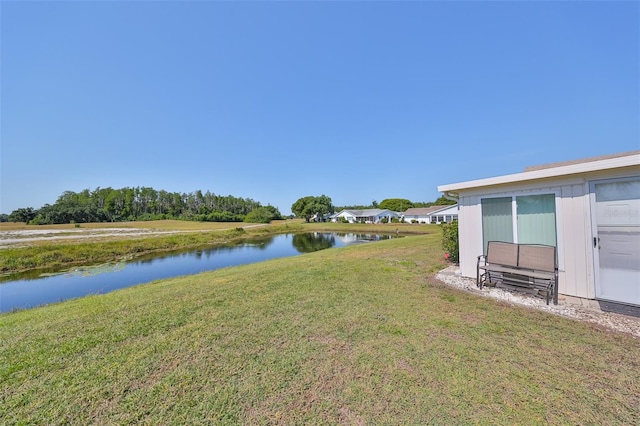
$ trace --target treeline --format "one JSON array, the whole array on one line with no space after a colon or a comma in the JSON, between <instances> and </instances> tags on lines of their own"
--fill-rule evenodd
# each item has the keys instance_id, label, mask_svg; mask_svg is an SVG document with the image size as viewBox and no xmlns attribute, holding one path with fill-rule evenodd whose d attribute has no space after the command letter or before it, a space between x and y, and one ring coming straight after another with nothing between
<instances>
[{"instance_id":1,"label":"treeline","mask_svg":"<svg viewBox=\"0 0 640 426\"><path fill-rule=\"evenodd\" d=\"M410 208L424 208L439 205L452 205L457 203L442 196L433 202L413 202L407 199L397 198L383 200L379 203L374 200L371 205L336 206L335 211L348 210L378 209L377 208L401 212L405 211Z\"/></svg>"},{"instance_id":2,"label":"treeline","mask_svg":"<svg viewBox=\"0 0 640 426\"><path fill-rule=\"evenodd\" d=\"M249 198L240 198L229 195L221 196L208 191L204 193L200 190L189 193L168 192L147 187L124 188L119 189L107 188L86 189L80 192L65 191L52 206L47 204L39 209L21 208L14 211L6 218L11 221L35 224L51 224L153 220L172 219L220 222L242 222L248 217L252 220L268 221L281 218L280 212L274 206L263 206L258 202Z\"/></svg>"}]
</instances>

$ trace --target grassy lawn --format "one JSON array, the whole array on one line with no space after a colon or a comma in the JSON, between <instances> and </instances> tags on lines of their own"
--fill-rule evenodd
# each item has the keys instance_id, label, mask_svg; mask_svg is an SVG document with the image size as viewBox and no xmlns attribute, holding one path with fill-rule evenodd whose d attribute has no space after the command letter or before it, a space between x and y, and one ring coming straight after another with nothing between
<instances>
[{"instance_id":1,"label":"grassy lawn","mask_svg":"<svg viewBox=\"0 0 640 426\"><path fill-rule=\"evenodd\" d=\"M99 296L93 296L35 309L0 315L0 424L36 424L420 424L638 424L640 420L640 340L591 325L470 295L438 284L431 276L443 267L439 233L346 247L146 284Z\"/></svg>"},{"instance_id":2,"label":"grassy lawn","mask_svg":"<svg viewBox=\"0 0 640 426\"><path fill-rule=\"evenodd\" d=\"M72 240L60 240L52 237L22 245L0 249L0 273L6 274L43 268L56 269L82 265L120 261L147 254L168 251L203 247L271 234L320 231L376 233L398 233L404 235L432 233L441 233L439 227L435 225L392 224L381 225L316 223L305 223L301 220L276 221L269 225L240 223L198 222L165 220L161 221L81 224L88 229L104 228L109 225L118 228L143 228L158 231L177 231L173 234L145 235L134 236L130 235L118 236L92 235L90 239ZM10 223L0 224L0 231L61 230L76 230L73 224L38 226Z\"/></svg>"}]
</instances>

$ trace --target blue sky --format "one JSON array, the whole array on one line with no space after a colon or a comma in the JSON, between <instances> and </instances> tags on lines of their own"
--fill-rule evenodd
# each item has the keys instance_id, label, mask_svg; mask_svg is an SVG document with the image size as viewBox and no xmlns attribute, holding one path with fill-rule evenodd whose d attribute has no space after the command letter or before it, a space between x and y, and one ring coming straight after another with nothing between
<instances>
[{"instance_id":1,"label":"blue sky","mask_svg":"<svg viewBox=\"0 0 640 426\"><path fill-rule=\"evenodd\" d=\"M527 166L640 149L640 3L635 1L535 2L338 1L170 2L123 1L101 2L1 2L1 79L0 212L54 203L62 191L143 186L175 192L206 191L251 199L278 207L284 215L299 197L326 194L337 205L367 204L390 197L430 202L438 198L437 185L519 172Z\"/></svg>"}]
</instances>

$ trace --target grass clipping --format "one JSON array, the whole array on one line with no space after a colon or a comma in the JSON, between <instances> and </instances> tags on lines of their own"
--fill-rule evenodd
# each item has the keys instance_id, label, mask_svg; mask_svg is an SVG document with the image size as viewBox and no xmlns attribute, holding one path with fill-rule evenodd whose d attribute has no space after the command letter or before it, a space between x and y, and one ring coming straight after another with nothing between
<instances>
[{"instance_id":1,"label":"grass clipping","mask_svg":"<svg viewBox=\"0 0 640 426\"><path fill-rule=\"evenodd\" d=\"M639 339L545 313L511 306L444 287L432 279L433 273L444 267L439 235L424 235L324 251L157 282L44 307L0 316L0 423L77 424L95 423L200 424L470 424L639 424Z\"/></svg>"}]
</instances>

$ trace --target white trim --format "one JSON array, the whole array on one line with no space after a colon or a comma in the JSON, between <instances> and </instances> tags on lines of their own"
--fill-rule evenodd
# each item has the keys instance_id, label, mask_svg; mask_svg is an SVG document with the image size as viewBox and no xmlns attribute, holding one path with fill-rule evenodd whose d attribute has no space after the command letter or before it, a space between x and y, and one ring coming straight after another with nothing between
<instances>
[{"instance_id":1,"label":"white trim","mask_svg":"<svg viewBox=\"0 0 640 426\"><path fill-rule=\"evenodd\" d=\"M519 244L518 225L517 202L516 203L517 195L516 196L515 194L511 196L511 203L512 225L512 234L513 242L517 244L518 242Z\"/></svg>"},{"instance_id":2,"label":"white trim","mask_svg":"<svg viewBox=\"0 0 640 426\"><path fill-rule=\"evenodd\" d=\"M564 231L562 226L564 222L563 221L562 191L560 186L557 191L553 191L554 195L556 223L556 251L558 266L558 271L565 271L565 262L564 255L560 254L565 252L563 235Z\"/></svg>"},{"instance_id":3,"label":"white trim","mask_svg":"<svg viewBox=\"0 0 640 426\"><path fill-rule=\"evenodd\" d=\"M594 256L592 243L593 237L597 235L597 230L594 229L594 214L592 211L592 200L591 196L595 197L595 194L592 195L590 190L591 188L590 181L586 180L583 184L583 194L586 194L586 205L584 210L586 227L584 232L590 232L587 244L591 251L591 256L586 256L585 261L588 280L589 284L587 288L587 294L590 299L595 299L596 295L596 290L595 288L597 279L595 270L596 266Z\"/></svg>"},{"instance_id":4,"label":"white trim","mask_svg":"<svg viewBox=\"0 0 640 426\"><path fill-rule=\"evenodd\" d=\"M640 162L640 154L631 154L631 155L615 158L549 168L526 172L463 182L438 186L438 191L443 193L475 188L508 184L533 180L538 180L569 175L585 173L625 167L637 166Z\"/></svg>"}]
</instances>

